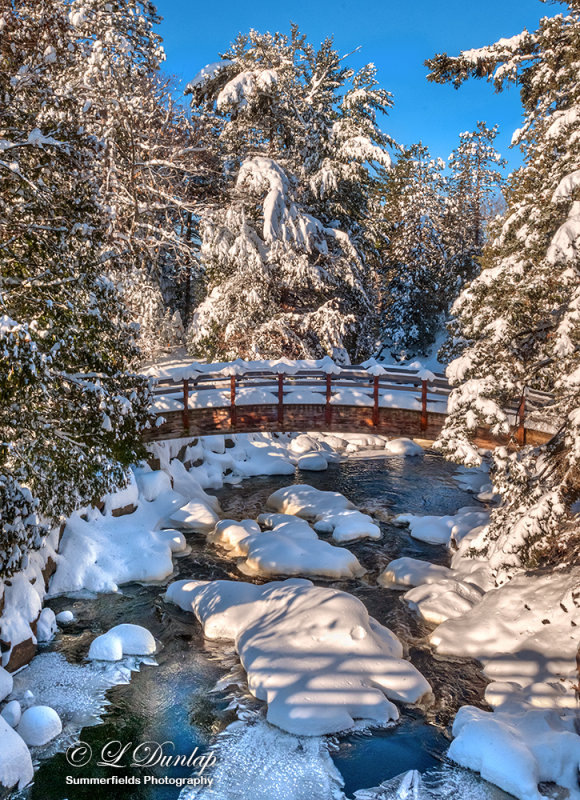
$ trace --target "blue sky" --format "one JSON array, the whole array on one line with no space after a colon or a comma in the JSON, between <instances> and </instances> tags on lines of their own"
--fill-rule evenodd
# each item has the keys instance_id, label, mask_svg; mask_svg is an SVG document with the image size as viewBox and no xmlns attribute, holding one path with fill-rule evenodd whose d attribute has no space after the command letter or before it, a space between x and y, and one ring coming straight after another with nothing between
<instances>
[{"instance_id":1,"label":"blue sky","mask_svg":"<svg viewBox=\"0 0 580 800\"><path fill-rule=\"evenodd\" d=\"M370 61L377 65L380 83L394 94L395 106L381 126L399 142L409 144L420 139L429 146L434 155L446 158L456 144L458 132L473 128L480 118L490 125L499 123L501 131L497 146L507 158L512 168L520 163L519 152L508 149L512 131L520 125L521 113L518 91L514 89L498 94L484 81L469 81L460 89L427 83L423 60L436 52L456 53L460 50L489 44L503 36L511 36L525 28L534 29L542 16L555 14L564 7L543 4L537 0L384 0L295 0L287 3L275 3L270 0L197 2L190 0L157 0L157 7L164 20L161 26L167 57L166 70L187 82L206 64L216 60L238 33L253 28L262 31L288 31L290 21L296 22L314 44L332 34L338 49L344 54L361 45L361 50L349 60L356 67Z\"/></svg>"}]
</instances>

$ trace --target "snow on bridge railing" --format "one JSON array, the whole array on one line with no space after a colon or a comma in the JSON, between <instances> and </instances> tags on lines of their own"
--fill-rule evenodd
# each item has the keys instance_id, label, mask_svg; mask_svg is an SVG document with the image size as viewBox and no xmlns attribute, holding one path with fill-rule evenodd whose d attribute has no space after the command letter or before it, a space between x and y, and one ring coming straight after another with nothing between
<instances>
[{"instance_id":1,"label":"snow on bridge railing","mask_svg":"<svg viewBox=\"0 0 580 800\"><path fill-rule=\"evenodd\" d=\"M160 415L175 412L183 412L184 426L188 426L190 410L213 408L230 408L231 424L235 426L238 407L277 405L280 425L284 424L284 407L291 405L309 405L324 406L326 419L330 423L333 406L348 406L373 408L373 421L378 424L379 408L386 407L421 411L421 429L426 429L428 411L446 412L449 387L444 374L431 372L417 365L408 367L383 365L372 359L360 365L339 366L329 356L319 360L293 360L245 361L240 359L231 362L209 363L195 362L149 368L148 373L156 379L154 408Z\"/></svg>"},{"instance_id":2,"label":"snow on bridge railing","mask_svg":"<svg viewBox=\"0 0 580 800\"><path fill-rule=\"evenodd\" d=\"M378 425L380 408L404 409L420 412L420 429L427 430L429 413L446 414L448 396L451 389L444 374L431 372L418 363L407 366L383 364L371 359L360 365L339 366L329 356L318 360L294 360L286 359L255 361L238 360L216 363L186 362L152 365L144 372L155 379L153 409L159 414L158 424L162 423L163 415L183 414L183 428L189 429L190 414L203 409L229 409L230 424L235 429L239 407L246 411L256 407L276 406L278 422L283 430L285 416L284 409L289 406L324 406L325 421L330 425L334 407L366 407L372 410L373 427ZM516 431L516 439L520 445L526 442L526 420L532 415L537 415L551 400L550 395L526 389L521 396L508 404L506 410Z\"/></svg>"}]
</instances>

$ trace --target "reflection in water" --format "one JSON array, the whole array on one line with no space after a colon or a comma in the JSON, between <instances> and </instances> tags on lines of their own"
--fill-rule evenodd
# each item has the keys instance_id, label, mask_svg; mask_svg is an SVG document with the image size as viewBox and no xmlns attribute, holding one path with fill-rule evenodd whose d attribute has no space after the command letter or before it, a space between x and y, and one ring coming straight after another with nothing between
<instances>
[{"instance_id":1,"label":"reflection in water","mask_svg":"<svg viewBox=\"0 0 580 800\"><path fill-rule=\"evenodd\" d=\"M433 685L436 703L427 713L403 708L400 724L383 730L353 733L330 740L291 737L264 723L262 705L248 694L244 676L230 644L206 642L193 616L162 602L160 586L129 585L120 594L88 599L59 598L50 603L54 610L73 609L76 619L47 649L60 651L73 665L83 663L91 639L118 623L129 622L146 626L161 644L156 666L142 665L129 684L116 686L106 692L110 704L101 720L77 733L70 718L60 745L64 749L76 737L90 744L94 754L113 739L125 743L172 742L177 755L206 750L214 743L218 756L212 789L184 789L184 798L236 800L329 800L343 796L340 786L343 775L347 797L356 790L376 786L408 769L437 770L448 744L447 726L459 704L480 703L485 683L477 666L468 661L434 658L424 638L429 630L408 610L399 593L375 586L375 577L391 559L406 555L446 564L446 549L413 540L406 531L388 521L397 513L448 514L474 502L472 496L459 488L452 478L454 466L429 453L424 458L360 458L330 466L325 473L297 473L295 482L306 482L318 488L342 492L363 510L376 514L384 535L380 542L358 542L349 546L369 572L361 581L331 581L331 585L357 595L375 618L392 629L404 643L412 661ZM33 786L24 792L29 800L108 800L112 797L134 800L168 800L180 794L175 785L66 785L66 776L143 778L145 774L182 779L191 775L191 767L159 767L150 769L99 767L94 762L74 770L61 751L42 761ZM186 533L191 551L176 561L175 577L246 580L229 561L197 534ZM226 517L256 518L270 493L291 482L287 476L254 479L217 492ZM480 794L455 792L454 796L467 799L503 797L473 775L468 779ZM238 716L245 720L221 734ZM451 775L465 774L459 770L450 770Z\"/></svg>"}]
</instances>

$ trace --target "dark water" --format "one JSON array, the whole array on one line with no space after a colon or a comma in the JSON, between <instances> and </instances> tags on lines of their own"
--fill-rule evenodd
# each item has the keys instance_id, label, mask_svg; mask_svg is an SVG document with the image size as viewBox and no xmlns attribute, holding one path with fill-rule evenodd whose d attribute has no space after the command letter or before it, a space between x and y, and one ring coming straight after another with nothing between
<instances>
[{"instance_id":1,"label":"dark water","mask_svg":"<svg viewBox=\"0 0 580 800\"><path fill-rule=\"evenodd\" d=\"M71 768L62 752L43 761L26 796L31 800L102 800L116 798L168 800L180 794L175 785L159 786L120 784L113 786L66 785L66 777L133 776L148 774L173 777L188 777L192 767L138 769L95 766L96 756L107 742L173 742L178 753L205 752L215 736L236 718L234 711L228 709L232 691L212 691L217 681L238 663L229 646L204 641L199 624L190 615L162 602L162 586L128 585L121 594L88 599L57 598L50 604L56 612L65 608L73 610L77 621L47 647L62 652L70 662L83 663L91 640L120 622L133 622L149 629L161 644L156 666L143 665L128 685L115 686L107 692L110 703L101 724L84 728L77 738L91 745L94 757L86 768ZM406 531L388 521L397 513L448 514L474 502L472 495L460 489L452 478L454 467L432 453L422 458L359 458L331 466L323 473L297 473L295 481L342 493L379 520L384 536L379 542L361 542L348 545L369 572L361 581L332 581L332 585L358 596L375 618L392 629L403 642L412 661L433 685L435 705L428 710L402 709L401 723L388 729L339 737L332 758L345 780L345 793L375 785L408 769L426 770L441 761L449 743L448 727L458 706L467 703L481 704L485 682L478 667L470 661L435 658L425 639L429 631L408 609L399 593L375 586L375 577L392 559L406 555L446 564L446 549L413 540ZM288 476L252 479L217 492L225 517L257 517L271 492L292 482ZM175 577L243 579L233 564L205 545L204 537L187 533L192 552L176 560ZM245 696L248 706L261 707L257 701ZM243 684L236 692L245 695Z\"/></svg>"}]
</instances>

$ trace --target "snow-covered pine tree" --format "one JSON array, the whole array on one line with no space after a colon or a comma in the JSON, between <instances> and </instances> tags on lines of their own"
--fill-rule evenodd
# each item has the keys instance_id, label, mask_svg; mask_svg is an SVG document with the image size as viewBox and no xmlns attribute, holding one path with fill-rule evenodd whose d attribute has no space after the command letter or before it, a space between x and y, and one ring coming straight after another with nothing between
<instances>
[{"instance_id":1,"label":"snow-covered pine tree","mask_svg":"<svg viewBox=\"0 0 580 800\"><path fill-rule=\"evenodd\" d=\"M0 11L0 244L0 572L7 575L24 564L27 548L39 546L45 524L52 525L79 505L90 503L126 480L126 467L141 455L140 432L148 420L149 393L146 380L127 371L137 352L115 288L103 273L108 266L103 248L108 215L100 201L97 164L102 152L97 141L83 130L82 114L70 75L81 70L76 60L85 58L68 18L67 6L59 0L18 0Z\"/></svg>"},{"instance_id":2,"label":"snow-covered pine tree","mask_svg":"<svg viewBox=\"0 0 580 800\"><path fill-rule=\"evenodd\" d=\"M449 457L467 464L478 464L481 458L472 440L476 427L485 422L498 434L509 433L506 404L532 387L553 393L552 405L543 412L557 420L557 431L545 447L527 447L512 453L503 448L494 451L494 482L504 501L493 515L491 525L473 546L487 553L500 581L522 565L568 560L578 536L571 509L580 492L580 219L580 86L577 66L580 59L580 0L569 0L567 12L542 19L536 31L523 33L484 48L462 52L457 58L439 54L429 62L431 80L459 85L470 76L487 78L499 90L509 83L519 83L525 115L523 127L514 134L514 141L522 147L526 164L510 180L505 218L494 229L492 239L484 254L482 273L462 294L453 307L467 348L447 369L454 388L449 403L450 413L439 443Z\"/></svg>"},{"instance_id":3,"label":"snow-covered pine tree","mask_svg":"<svg viewBox=\"0 0 580 800\"><path fill-rule=\"evenodd\" d=\"M382 255L383 295L382 346L395 357L406 358L416 354L424 354L433 343L443 320L449 282L444 236L445 203L443 170L445 166L442 160L432 158L427 147L420 143L403 151L387 177L385 213L389 243Z\"/></svg>"},{"instance_id":4,"label":"snow-covered pine tree","mask_svg":"<svg viewBox=\"0 0 580 800\"><path fill-rule=\"evenodd\" d=\"M290 36L251 33L238 38L220 62L206 67L189 85L195 115L214 125L216 150L221 156L223 180L221 199L202 216L202 259L207 281L207 296L196 311L189 335L190 352L210 358L313 357L329 354L344 363L370 353L374 345L377 241L367 220L383 173L390 163L387 147L392 141L378 129L377 115L387 112L391 95L378 87L374 67L368 66L356 74L346 66L328 39L316 50L294 26Z\"/></svg>"},{"instance_id":5,"label":"snow-covered pine tree","mask_svg":"<svg viewBox=\"0 0 580 800\"><path fill-rule=\"evenodd\" d=\"M480 270L479 262L485 241L486 227L494 210L494 203L503 183L502 169L507 163L495 149L494 142L498 133L498 127L488 128L485 122L479 121L475 131L460 133L459 143L448 159L449 175L446 184L447 204L445 226L445 240L449 259L452 300L457 296L464 285L474 279Z\"/></svg>"},{"instance_id":6,"label":"snow-covered pine tree","mask_svg":"<svg viewBox=\"0 0 580 800\"><path fill-rule=\"evenodd\" d=\"M177 307L187 316L195 298L189 287L198 281L199 242L192 232L192 220L196 217L200 194L207 183L208 149L201 146L199 130L194 128L185 110L174 101L175 86L159 74L164 54L155 26L159 20L155 7L149 0L118 0L114 3L104 3L100 0L72 0L68 14L85 57L77 62L78 73L71 76L82 113L84 128L100 140L104 149L99 178L101 195L111 214L107 237L115 268L111 276L122 292L133 319L140 324L139 344L145 355L154 356L163 346L178 343L167 339L170 328L166 323Z\"/></svg>"}]
</instances>

